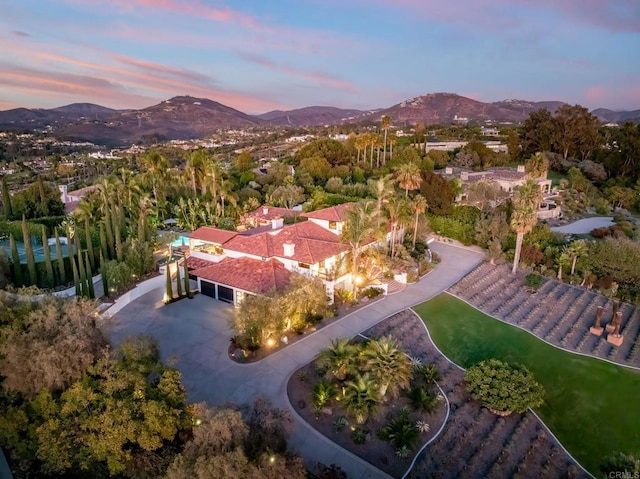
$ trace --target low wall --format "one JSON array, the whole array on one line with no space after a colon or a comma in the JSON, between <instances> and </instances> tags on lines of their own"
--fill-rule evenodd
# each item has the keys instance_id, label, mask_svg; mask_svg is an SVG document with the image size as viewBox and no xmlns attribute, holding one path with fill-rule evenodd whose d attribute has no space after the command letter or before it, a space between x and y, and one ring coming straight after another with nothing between
<instances>
[{"instance_id":1,"label":"low wall","mask_svg":"<svg viewBox=\"0 0 640 479\"><path fill-rule=\"evenodd\" d=\"M127 292L118 298L116 300L111 307L110 307L100 315L101 319L109 319L132 301L156 289L164 288L166 284L166 277L161 275L152 278L141 283L131 290Z\"/></svg>"}]
</instances>

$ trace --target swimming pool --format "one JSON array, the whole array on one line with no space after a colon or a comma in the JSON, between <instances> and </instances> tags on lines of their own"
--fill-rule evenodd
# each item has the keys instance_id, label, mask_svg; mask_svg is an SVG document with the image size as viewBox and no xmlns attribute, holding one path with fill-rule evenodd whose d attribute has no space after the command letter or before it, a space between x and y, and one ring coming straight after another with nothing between
<instances>
[{"instance_id":1,"label":"swimming pool","mask_svg":"<svg viewBox=\"0 0 640 479\"><path fill-rule=\"evenodd\" d=\"M35 261L37 263L45 261L44 249L42 245L32 241L32 245ZM16 241L16 245L20 259L21 264L27 264L24 242ZM11 258L10 240L0 240L0 248L4 248L8 258ZM56 249L55 245L49 245L51 261L57 259ZM67 245L62 244L62 256L67 258ZM72 246L72 252L76 251Z\"/></svg>"},{"instance_id":2,"label":"swimming pool","mask_svg":"<svg viewBox=\"0 0 640 479\"><path fill-rule=\"evenodd\" d=\"M171 242L171 246L174 247L189 246L189 237L180 235L182 236L177 237L179 238L172 243Z\"/></svg>"}]
</instances>

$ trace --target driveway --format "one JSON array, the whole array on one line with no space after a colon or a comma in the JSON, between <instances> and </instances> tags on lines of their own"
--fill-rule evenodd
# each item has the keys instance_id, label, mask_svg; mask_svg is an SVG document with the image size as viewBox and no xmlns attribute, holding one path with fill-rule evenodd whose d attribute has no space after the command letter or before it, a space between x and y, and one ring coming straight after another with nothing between
<instances>
[{"instance_id":1,"label":"driveway","mask_svg":"<svg viewBox=\"0 0 640 479\"><path fill-rule=\"evenodd\" d=\"M426 300L446 289L475 267L483 258L482 254L470 249L438 243L429 246L440 255L442 262L431 274L397 294L387 297L349 315L258 362L250 364L237 364L228 358L229 339L233 333L229 330L228 323L233 313L233 307L202 295L165 306L162 302L163 288L148 293L124 308L110 321L111 340L116 343L128 334L147 333L156 337L161 348L162 356L181 371L190 402L206 401L209 405L230 402L238 404L249 403L258 395L265 395L279 408L289 408L286 387L289 376L312 359L335 338L353 336L377 323L390 315ZM295 429L289 443L312 465L319 461L327 464L338 463L351 478L380 478L388 476L325 438L292 412L295 422Z\"/></svg>"},{"instance_id":2,"label":"driveway","mask_svg":"<svg viewBox=\"0 0 640 479\"><path fill-rule=\"evenodd\" d=\"M585 234L590 233L594 228L608 227L615 224L612 217L590 217L559 227L552 227L550 231L568 234Z\"/></svg>"}]
</instances>

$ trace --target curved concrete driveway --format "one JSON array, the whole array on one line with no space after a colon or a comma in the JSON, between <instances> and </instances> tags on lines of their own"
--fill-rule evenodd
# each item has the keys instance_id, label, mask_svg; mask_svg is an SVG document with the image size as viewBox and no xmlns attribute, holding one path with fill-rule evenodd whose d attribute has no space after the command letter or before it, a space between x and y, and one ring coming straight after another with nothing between
<instances>
[{"instance_id":1,"label":"curved concrete driveway","mask_svg":"<svg viewBox=\"0 0 640 479\"><path fill-rule=\"evenodd\" d=\"M550 231L568 234L585 234L590 233L593 229L611 226L615 224L612 217L588 217L560 227L552 227Z\"/></svg>"},{"instance_id":2,"label":"curved concrete driveway","mask_svg":"<svg viewBox=\"0 0 640 479\"><path fill-rule=\"evenodd\" d=\"M126 335L138 333L149 333L157 338L164 359L172 362L182 373L190 402L205 401L210 404L233 403L237 404L250 403L258 395L265 395L279 408L289 408L286 387L289 376L297 369L310 361L335 338L354 336L392 314L424 301L446 289L475 267L483 258L482 254L472 250L434 242L430 247L443 259L437 269L417 283L410 285L402 292L385 298L351 314L293 344L263 360L252 364L237 364L228 358L229 322L232 316L232 307L201 295L165 306L162 302L163 289L149 293L127 306L109 321L111 340L116 343ZM295 428L290 441L292 448L298 450L310 465L320 462L340 465L351 478L380 478L388 476L325 438L294 414Z\"/></svg>"}]
</instances>

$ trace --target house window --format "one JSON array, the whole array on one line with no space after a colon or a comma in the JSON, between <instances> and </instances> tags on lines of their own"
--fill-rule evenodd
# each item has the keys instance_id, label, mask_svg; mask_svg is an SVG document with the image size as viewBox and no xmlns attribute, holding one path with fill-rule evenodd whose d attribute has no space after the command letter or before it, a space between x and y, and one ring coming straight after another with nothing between
<instances>
[{"instance_id":1,"label":"house window","mask_svg":"<svg viewBox=\"0 0 640 479\"><path fill-rule=\"evenodd\" d=\"M298 267L304 269L309 269L310 267L310 265L306 263L300 262L298 262Z\"/></svg>"},{"instance_id":2,"label":"house window","mask_svg":"<svg viewBox=\"0 0 640 479\"><path fill-rule=\"evenodd\" d=\"M337 229L337 222L335 221L329 221L329 229L333 230Z\"/></svg>"}]
</instances>

